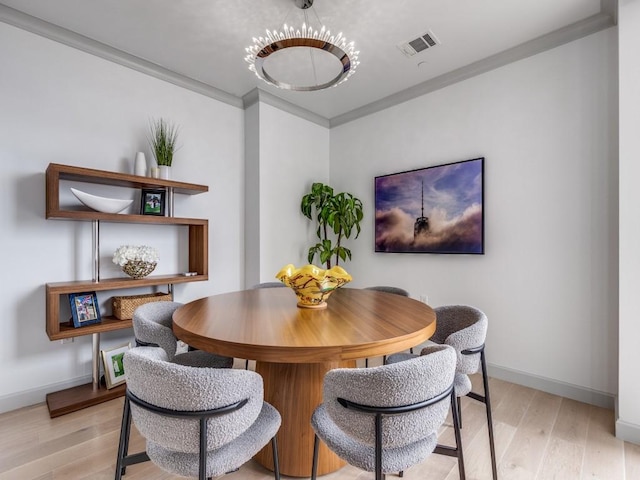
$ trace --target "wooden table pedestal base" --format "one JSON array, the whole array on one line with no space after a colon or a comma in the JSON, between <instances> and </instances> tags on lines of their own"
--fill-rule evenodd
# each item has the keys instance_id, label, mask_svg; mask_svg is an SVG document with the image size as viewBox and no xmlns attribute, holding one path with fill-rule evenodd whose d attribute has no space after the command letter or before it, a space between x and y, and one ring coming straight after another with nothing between
<instances>
[{"instance_id":1,"label":"wooden table pedestal base","mask_svg":"<svg viewBox=\"0 0 640 480\"><path fill-rule=\"evenodd\" d=\"M342 367L351 368L355 367L355 361L332 362L308 364L300 363L270 363L257 361L256 370L264 378L265 392L265 400L276 408L282 416L282 425L277 436L280 470L281 474L296 477L310 477L312 464L314 433L310 423L312 413L322 401L322 388L324 376L329 370ZM318 475L324 475L342 468L346 463L321 443L318 464ZM269 469L273 470L272 450L270 444L253 457L262 465Z\"/></svg>"}]
</instances>

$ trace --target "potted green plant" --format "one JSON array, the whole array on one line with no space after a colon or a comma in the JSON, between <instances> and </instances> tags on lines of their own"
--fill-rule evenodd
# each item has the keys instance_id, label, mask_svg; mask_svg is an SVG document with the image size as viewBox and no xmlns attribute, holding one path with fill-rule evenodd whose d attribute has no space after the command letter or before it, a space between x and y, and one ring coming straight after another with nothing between
<instances>
[{"instance_id":1,"label":"potted green plant","mask_svg":"<svg viewBox=\"0 0 640 480\"><path fill-rule=\"evenodd\" d=\"M308 219L313 220L314 210L317 223L316 235L320 241L308 249L308 262L313 264L313 260L317 254L321 264L326 264L327 269L331 269L332 259L335 256L335 265L339 265L340 260L346 261L352 257L351 250L343 246L343 240L350 238L355 228L356 233L354 238L357 238L361 230L360 223L363 217L363 206L361 200L346 192L335 194L333 188L322 183L313 183L310 192L304 195L301 202L301 211Z\"/></svg>"},{"instance_id":2,"label":"potted green plant","mask_svg":"<svg viewBox=\"0 0 640 480\"><path fill-rule=\"evenodd\" d=\"M150 144L159 169L161 178L169 178L169 168L172 164L174 154L177 148L178 127L166 120L161 118L158 120L152 121L150 127Z\"/></svg>"}]
</instances>

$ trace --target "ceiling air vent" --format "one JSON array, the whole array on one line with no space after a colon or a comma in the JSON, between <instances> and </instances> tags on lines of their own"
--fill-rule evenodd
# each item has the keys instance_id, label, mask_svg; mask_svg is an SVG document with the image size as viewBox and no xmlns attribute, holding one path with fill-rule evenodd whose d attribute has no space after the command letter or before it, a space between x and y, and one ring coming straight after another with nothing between
<instances>
[{"instance_id":1,"label":"ceiling air vent","mask_svg":"<svg viewBox=\"0 0 640 480\"><path fill-rule=\"evenodd\" d=\"M432 48L440 43L431 30L426 33L415 39L397 45L400 50L408 57L412 57L416 54L428 49Z\"/></svg>"}]
</instances>

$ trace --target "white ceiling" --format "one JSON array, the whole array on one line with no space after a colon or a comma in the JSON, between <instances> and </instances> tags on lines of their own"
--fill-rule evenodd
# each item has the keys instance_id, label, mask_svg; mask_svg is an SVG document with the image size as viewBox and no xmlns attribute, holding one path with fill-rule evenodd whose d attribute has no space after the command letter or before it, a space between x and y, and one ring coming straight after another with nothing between
<instances>
[{"instance_id":1,"label":"white ceiling","mask_svg":"<svg viewBox=\"0 0 640 480\"><path fill-rule=\"evenodd\" d=\"M302 24L302 12L291 0L0 0L0 19L16 24L25 23L23 13L96 41L222 91L238 99L258 87L327 119L332 119L380 102L387 97L437 81L486 61L495 63L501 52L526 52L526 45L561 43L571 38L571 31L589 33L589 26L609 17L608 5L615 2L604 0L316 0L313 8L322 22L335 33L343 32L347 39L355 41L361 62L355 74L344 84L319 92L296 92L280 90L263 82L250 72L244 59L246 47L252 43L252 37L263 35L266 28L279 30L285 17L289 25ZM396 46L428 32L432 31L442 44L407 59ZM317 26L315 14L310 12L311 25Z\"/></svg>"}]
</instances>

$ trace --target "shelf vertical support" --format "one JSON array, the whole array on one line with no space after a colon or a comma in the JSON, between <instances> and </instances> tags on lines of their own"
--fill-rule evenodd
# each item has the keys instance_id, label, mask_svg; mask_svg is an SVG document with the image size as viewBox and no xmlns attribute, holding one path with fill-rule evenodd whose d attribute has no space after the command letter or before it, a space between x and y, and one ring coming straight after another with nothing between
<instances>
[{"instance_id":1,"label":"shelf vertical support","mask_svg":"<svg viewBox=\"0 0 640 480\"><path fill-rule=\"evenodd\" d=\"M92 281L95 283L99 282L100 278L100 237L99 233L100 225L100 220L92 220L92 253L93 257L92 268ZM98 390L100 386L100 333L92 333L92 382L93 390Z\"/></svg>"},{"instance_id":2,"label":"shelf vertical support","mask_svg":"<svg viewBox=\"0 0 640 480\"><path fill-rule=\"evenodd\" d=\"M168 187L167 190L167 206L168 204L167 211L167 216L169 217L173 217L174 215L174 188L172 187Z\"/></svg>"},{"instance_id":3,"label":"shelf vertical support","mask_svg":"<svg viewBox=\"0 0 640 480\"><path fill-rule=\"evenodd\" d=\"M100 333L93 333L92 336L92 382L94 391L100 389L100 366L99 362L100 356Z\"/></svg>"},{"instance_id":4,"label":"shelf vertical support","mask_svg":"<svg viewBox=\"0 0 640 480\"><path fill-rule=\"evenodd\" d=\"M93 257L92 268L92 281L95 283L99 282L100 278L100 241L99 237L100 221L98 220L92 220L92 253Z\"/></svg>"}]
</instances>

